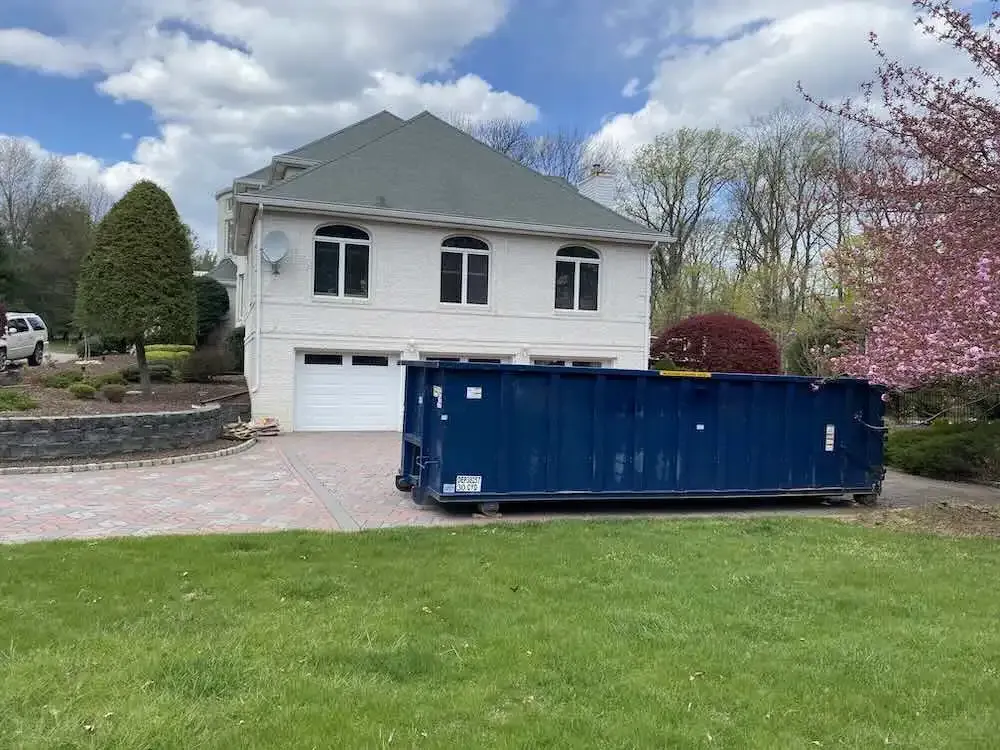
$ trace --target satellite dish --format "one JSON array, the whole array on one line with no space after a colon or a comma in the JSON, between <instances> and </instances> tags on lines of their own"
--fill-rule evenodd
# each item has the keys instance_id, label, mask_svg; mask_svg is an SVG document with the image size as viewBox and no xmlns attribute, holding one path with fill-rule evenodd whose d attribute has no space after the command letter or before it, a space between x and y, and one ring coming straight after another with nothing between
<instances>
[{"instance_id":1,"label":"satellite dish","mask_svg":"<svg viewBox=\"0 0 1000 750\"><path fill-rule=\"evenodd\" d=\"M283 259L287 256L290 248L290 243L288 237L283 231L277 230L273 230L265 234L261 246L262 258L271 264L273 273L278 274L278 266Z\"/></svg>"}]
</instances>

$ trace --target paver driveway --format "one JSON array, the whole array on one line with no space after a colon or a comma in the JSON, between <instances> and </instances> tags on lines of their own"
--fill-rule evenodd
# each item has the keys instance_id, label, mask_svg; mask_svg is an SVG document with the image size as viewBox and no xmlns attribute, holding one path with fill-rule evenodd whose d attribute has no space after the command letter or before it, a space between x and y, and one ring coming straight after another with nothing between
<instances>
[{"instance_id":1,"label":"paver driveway","mask_svg":"<svg viewBox=\"0 0 1000 750\"><path fill-rule=\"evenodd\" d=\"M409 496L395 491L392 480L397 467L399 438L396 434L292 434L266 440L249 451L222 459L159 467L78 473L11 476L0 478L0 542L148 534L259 531L288 529L353 530L393 526L449 524L484 522L471 515L414 506ZM675 502L657 505L552 507L536 506L504 511L505 519L546 519L558 516L582 517L696 513L773 512L820 513L840 512L812 501L759 504L682 506ZM1000 503L1000 491L889 475L882 502L891 505L911 505L942 500Z\"/></svg>"}]
</instances>

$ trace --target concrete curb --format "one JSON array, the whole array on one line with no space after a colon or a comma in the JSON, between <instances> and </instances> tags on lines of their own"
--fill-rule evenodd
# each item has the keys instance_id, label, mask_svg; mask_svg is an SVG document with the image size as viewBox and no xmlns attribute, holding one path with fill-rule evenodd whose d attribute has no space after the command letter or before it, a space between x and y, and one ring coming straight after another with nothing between
<instances>
[{"instance_id":1,"label":"concrete curb","mask_svg":"<svg viewBox=\"0 0 1000 750\"><path fill-rule=\"evenodd\" d=\"M0 476L75 473L106 470L139 468L181 464L230 456L247 451L257 443L256 437L229 448L208 452L161 458L67 465L12 467L0 467Z\"/></svg>"}]
</instances>

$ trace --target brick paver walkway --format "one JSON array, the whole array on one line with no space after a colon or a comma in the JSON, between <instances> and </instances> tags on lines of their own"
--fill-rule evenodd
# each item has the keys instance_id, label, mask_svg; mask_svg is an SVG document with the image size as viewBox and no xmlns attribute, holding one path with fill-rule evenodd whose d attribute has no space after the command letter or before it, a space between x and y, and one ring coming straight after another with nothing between
<instances>
[{"instance_id":1,"label":"brick paver walkway","mask_svg":"<svg viewBox=\"0 0 1000 750\"><path fill-rule=\"evenodd\" d=\"M442 525L483 522L472 515L414 506L408 494L396 492L392 482L398 464L399 436L394 434L294 434L268 439L246 452L222 459L151 468L78 473L5 476L0 481L0 543L62 538L89 538L129 535L266 531L291 529L356 530L395 526ZM523 506L504 510L504 520L542 520L557 517L620 517L661 514L755 512L829 513L839 511L809 501L737 506L682 505L676 502L650 506ZM949 484L890 474L882 502L896 506L945 500L1000 503L1000 491L991 488Z\"/></svg>"},{"instance_id":2,"label":"brick paver walkway","mask_svg":"<svg viewBox=\"0 0 1000 750\"><path fill-rule=\"evenodd\" d=\"M128 535L262 531L290 529L353 530L391 525L421 525L469 520L436 510L423 510L393 488L399 437L394 434L360 435L287 435L265 441L249 451L222 459L150 468L57 474L7 476L0 482L0 542L19 542L58 538L88 538Z\"/></svg>"}]
</instances>

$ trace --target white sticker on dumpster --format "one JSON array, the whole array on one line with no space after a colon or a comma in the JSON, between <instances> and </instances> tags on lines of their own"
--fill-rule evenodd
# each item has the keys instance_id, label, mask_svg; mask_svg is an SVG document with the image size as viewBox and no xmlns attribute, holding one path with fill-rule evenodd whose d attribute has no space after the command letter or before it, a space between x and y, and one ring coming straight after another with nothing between
<instances>
[{"instance_id":1,"label":"white sticker on dumpster","mask_svg":"<svg viewBox=\"0 0 1000 750\"><path fill-rule=\"evenodd\" d=\"M481 491L482 481L482 476L461 475L457 475L455 485L456 492L461 493L477 493Z\"/></svg>"},{"instance_id":2,"label":"white sticker on dumpster","mask_svg":"<svg viewBox=\"0 0 1000 750\"><path fill-rule=\"evenodd\" d=\"M825 452L833 452L835 443L835 426L831 424L826 425L825 438Z\"/></svg>"},{"instance_id":3,"label":"white sticker on dumpster","mask_svg":"<svg viewBox=\"0 0 1000 750\"><path fill-rule=\"evenodd\" d=\"M441 386L433 386L432 390L432 394L436 401L436 406L439 410L442 408L443 390Z\"/></svg>"},{"instance_id":4,"label":"white sticker on dumpster","mask_svg":"<svg viewBox=\"0 0 1000 750\"><path fill-rule=\"evenodd\" d=\"M443 494L454 494L456 489L454 484L445 483L443 486Z\"/></svg>"},{"instance_id":5,"label":"white sticker on dumpster","mask_svg":"<svg viewBox=\"0 0 1000 750\"><path fill-rule=\"evenodd\" d=\"M482 387L477 387L469 386L466 390L466 398L469 400L482 400Z\"/></svg>"}]
</instances>

